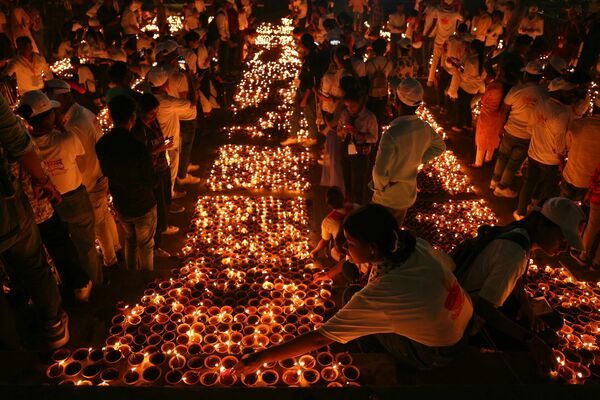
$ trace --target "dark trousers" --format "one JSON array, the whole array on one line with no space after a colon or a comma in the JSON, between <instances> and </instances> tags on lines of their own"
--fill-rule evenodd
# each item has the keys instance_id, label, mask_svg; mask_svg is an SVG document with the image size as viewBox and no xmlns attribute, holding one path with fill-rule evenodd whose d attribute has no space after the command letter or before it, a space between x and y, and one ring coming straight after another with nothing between
<instances>
[{"instance_id":1,"label":"dark trousers","mask_svg":"<svg viewBox=\"0 0 600 400\"><path fill-rule=\"evenodd\" d=\"M377 121L379 127L381 128L385 124L386 120L386 107L388 100L387 96L383 97L368 97L367 108L375 114Z\"/></svg>"},{"instance_id":2,"label":"dark trousers","mask_svg":"<svg viewBox=\"0 0 600 400\"><path fill-rule=\"evenodd\" d=\"M154 190L154 194L157 202L157 225L154 238L155 244L155 248L159 248L161 245L162 233L168 228L168 222L169 210L171 202L171 178L169 169L164 169L166 170L156 172L157 182Z\"/></svg>"},{"instance_id":3,"label":"dark trousers","mask_svg":"<svg viewBox=\"0 0 600 400\"><path fill-rule=\"evenodd\" d=\"M444 366L448 364L465 350L467 345L467 334L455 345L443 347L433 347L427 346L400 335L393 333L387 333L383 334L377 334L359 339L363 351L370 352L381 346L395 358L403 367L415 370L429 370L435 368ZM359 285L351 285L345 291L343 295L343 300L345 304L351 299L353 295L363 288Z\"/></svg>"},{"instance_id":4,"label":"dark trousers","mask_svg":"<svg viewBox=\"0 0 600 400\"><path fill-rule=\"evenodd\" d=\"M472 124L471 102L475 94L471 94L465 91L461 88L458 89L457 110L457 127L465 127L472 128L473 122Z\"/></svg>"},{"instance_id":5,"label":"dark trousers","mask_svg":"<svg viewBox=\"0 0 600 400\"><path fill-rule=\"evenodd\" d=\"M560 183L560 196L568 198L574 201L583 201L589 189L586 187L583 188L577 187L568 182L563 178Z\"/></svg>"},{"instance_id":6,"label":"dark trousers","mask_svg":"<svg viewBox=\"0 0 600 400\"><path fill-rule=\"evenodd\" d=\"M180 131L181 147L179 161L178 172L177 177L181 179L185 178L187 174L187 169L190 162L196 131L197 125L196 120L190 120L188 121L180 121Z\"/></svg>"},{"instance_id":7,"label":"dark trousers","mask_svg":"<svg viewBox=\"0 0 600 400\"><path fill-rule=\"evenodd\" d=\"M345 179L345 183L349 200L358 204L365 204L369 201L368 194L368 184L370 180L371 169L370 168L370 155L357 154L355 155L347 155L347 167L344 175Z\"/></svg>"},{"instance_id":8,"label":"dark trousers","mask_svg":"<svg viewBox=\"0 0 600 400\"><path fill-rule=\"evenodd\" d=\"M222 75L230 74L232 65L232 49L227 42L223 41L219 41L219 52L218 56L219 68Z\"/></svg>"},{"instance_id":9,"label":"dark trousers","mask_svg":"<svg viewBox=\"0 0 600 400\"><path fill-rule=\"evenodd\" d=\"M79 255L79 259L83 268L94 284L102 283L103 279L102 274L103 272L99 262L99 258L95 246L95 222L93 210L88 193L82 184L80 187L68 193L62 195L62 200L60 204L56 206L56 210L61 220L67 223L70 235Z\"/></svg>"},{"instance_id":10,"label":"dark trousers","mask_svg":"<svg viewBox=\"0 0 600 400\"><path fill-rule=\"evenodd\" d=\"M33 216L29 210L28 220L20 221L20 230L13 244L0 254L3 263L12 279L27 291L33 302L34 309L40 322L45 326L51 326L59 320L62 312L61 305L61 299L58 287L47 263L41 240L39 231L33 220Z\"/></svg>"},{"instance_id":11,"label":"dark trousers","mask_svg":"<svg viewBox=\"0 0 600 400\"><path fill-rule=\"evenodd\" d=\"M89 280L88 274L83 270L74 244L70 237L67 224L62 221L56 212L51 218L38 225L42 241L60 274L66 288L71 289L83 288Z\"/></svg>"},{"instance_id":12,"label":"dark trousers","mask_svg":"<svg viewBox=\"0 0 600 400\"><path fill-rule=\"evenodd\" d=\"M554 196L558 194L559 173L559 166L543 164L529 157L527 170L524 182L519 195L519 200L517 212L522 216L526 215L529 206L532 200L539 200Z\"/></svg>"},{"instance_id":13,"label":"dark trousers","mask_svg":"<svg viewBox=\"0 0 600 400\"><path fill-rule=\"evenodd\" d=\"M441 66L439 68L439 77L437 91L437 98L438 106L442 107L447 108L448 104L448 98L445 92L449 85L453 76Z\"/></svg>"},{"instance_id":14,"label":"dark trousers","mask_svg":"<svg viewBox=\"0 0 600 400\"><path fill-rule=\"evenodd\" d=\"M530 139L523 139L515 137L506 132L504 132L499 148L496 162L493 173L493 180L498 182L498 187L503 188L509 187L512 183L517 172L521 167L527 155L530 142Z\"/></svg>"}]
</instances>

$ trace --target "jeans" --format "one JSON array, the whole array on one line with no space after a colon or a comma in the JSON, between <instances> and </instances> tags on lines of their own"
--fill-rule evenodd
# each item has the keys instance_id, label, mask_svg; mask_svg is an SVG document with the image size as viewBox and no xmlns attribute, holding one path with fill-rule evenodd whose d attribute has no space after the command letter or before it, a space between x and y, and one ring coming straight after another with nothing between
<instances>
[{"instance_id":1,"label":"jeans","mask_svg":"<svg viewBox=\"0 0 600 400\"><path fill-rule=\"evenodd\" d=\"M61 203L55 208L60 218L67 223L70 235L78 252L79 258L83 268L95 285L103 282L103 272L99 262L98 256L95 245L95 225L93 209L88 194L83 185L80 187L63 195Z\"/></svg>"},{"instance_id":2,"label":"jeans","mask_svg":"<svg viewBox=\"0 0 600 400\"><path fill-rule=\"evenodd\" d=\"M153 251L154 249L154 236L156 231L157 217L157 210L155 205L144 215L137 217L127 217L119 214L119 219L125 232L125 255L128 269L142 270L147 271L153 271L154 267Z\"/></svg>"},{"instance_id":3,"label":"jeans","mask_svg":"<svg viewBox=\"0 0 600 400\"><path fill-rule=\"evenodd\" d=\"M471 102L475 94L471 94L465 91L461 88L458 89L457 110L457 127L467 127L472 128L473 123L472 119L471 108Z\"/></svg>"},{"instance_id":4,"label":"jeans","mask_svg":"<svg viewBox=\"0 0 600 400\"><path fill-rule=\"evenodd\" d=\"M232 64L232 49L226 41L219 41L219 51L218 56L220 72L223 75L229 74L231 72Z\"/></svg>"},{"instance_id":5,"label":"jeans","mask_svg":"<svg viewBox=\"0 0 600 400\"><path fill-rule=\"evenodd\" d=\"M4 250L0 255L2 262L10 276L24 288L26 289L33 302L34 309L40 322L44 325L51 326L59 320L62 313L60 294L55 280L46 261L39 231L34 222L30 208L26 221L20 221L20 229L12 245Z\"/></svg>"},{"instance_id":6,"label":"jeans","mask_svg":"<svg viewBox=\"0 0 600 400\"><path fill-rule=\"evenodd\" d=\"M600 245L599 241L600 223L600 205L591 204L589 216L583 237L583 242L585 251L591 258L593 265L600 265Z\"/></svg>"},{"instance_id":7,"label":"jeans","mask_svg":"<svg viewBox=\"0 0 600 400\"><path fill-rule=\"evenodd\" d=\"M105 266L110 266L117 263L117 259L116 252L121 249L116 223L112 214L108 206L108 179L102 178L91 191L88 192L94 213L95 225L95 233L98 240L103 257L103 262Z\"/></svg>"},{"instance_id":8,"label":"jeans","mask_svg":"<svg viewBox=\"0 0 600 400\"><path fill-rule=\"evenodd\" d=\"M568 182L563 178L560 184L560 196L568 198L573 201L583 201L584 198L588 191L588 188L580 188L575 186Z\"/></svg>"},{"instance_id":9,"label":"jeans","mask_svg":"<svg viewBox=\"0 0 600 400\"><path fill-rule=\"evenodd\" d=\"M433 347L427 346L400 335L394 333L376 334L372 336L404 367L416 370L426 370L447 365L467 348L467 332L455 345L443 347ZM359 285L351 285L343 292L343 300L345 304L351 299L353 295L363 288ZM367 345L363 347L370 347L367 340L360 339ZM368 349L363 348L363 351L368 351Z\"/></svg>"},{"instance_id":10,"label":"jeans","mask_svg":"<svg viewBox=\"0 0 600 400\"><path fill-rule=\"evenodd\" d=\"M157 221L156 232L154 238L156 249L161 246L162 233L168 228L168 220L169 210L171 203L171 181L170 172L167 168L166 170L156 172L157 182L154 190L154 194L157 202Z\"/></svg>"},{"instance_id":11,"label":"jeans","mask_svg":"<svg viewBox=\"0 0 600 400\"><path fill-rule=\"evenodd\" d=\"M197 127L196 120L192 120L188 121L180 121L180 138L181 146L180 151L177 178L184 179L187 175L187 168L190 162L192 150L194 142Z\"/></svg>"},{"instance_id":12,"label":"jeans","mask_svg":"<svg viewBox=\"0 0 600 400\"><path fill-rule=\"evenodd\" d=\"M498 182L498 187L503 189L511 185L516 173L520 168L527 156L530 140L518 138L511 135L505 131L500 144L497 158L493 173L493 180Z\"/></svg>"},{"instance_id":13,"label":"jeans","mask_svg":"<svg viewBox=\"0 0 600 400\"><path fill-rule=\"evenodd\" d=\"M317 139L318 128L316 122L316 114L315 97L312 93L308 96L308 100L304 108L301 107L301 101L305 94L299 90L298 90L295 95L293 112L290 120L291 128L291 136L297 135L300 129L300 114L303 113L307 121L308 127L309 138L313 139Z\"/></svg>"},{"instance_id":14,"label":"jeans","mask_svg":"<svg viewBox=\"0 0 600 400\"><path fill-rule=\"evenodd\" d=\"M519 195L519 199L517 213L522 216L526 215L530 204L534 200L539 200L556 195L558 190L559 174L559 166L543 164L531 158L529 158L526 176Z\"/></svg>"},{"instance_id":15,"label":"jeans","mask_svg":"<svg viewBox=\"0 0 600 400\"><path fill-rule=\"evenodd\" d=\"M42 223L38 224L41 239L45 247L53 261L63 281L65 287L69 289L77 289L86 286L90 278L86 272L82 269L74 243L69 235L68 226L60 218L56 212L52 217Z\"/></svg>"}]
</instances>

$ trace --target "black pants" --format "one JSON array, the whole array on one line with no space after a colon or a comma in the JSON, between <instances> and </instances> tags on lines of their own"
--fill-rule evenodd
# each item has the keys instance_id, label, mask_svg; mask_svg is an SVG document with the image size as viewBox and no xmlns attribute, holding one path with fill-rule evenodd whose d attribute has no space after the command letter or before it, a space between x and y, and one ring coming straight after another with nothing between
<instances>
[{"instance_id":1,"label":"black pants","mask_svg":"<svg viewBox=\"0 0 600 400\"><path fill-rule=\"evenodd\" d=\"M529 157L525 179L519 195L519 201L517 211L519 215L524 216L527 214L528 208L532 200L540 200L558 195L559 189L559 180L560 178L558 165L551 165L543 164Z\"/></svg>"},{"instance_id":2,"label":"black pants","mask_svg":"<svg viewBox=\"0 0 600 400\"><path fill-rule=\"evenodd\" d=\"M157 182L154 190L154 194L157 202L157 225L154 240L155 244L155 248L160 248L162 233L168 228L168 222L169 210L171 203L171 182L170 169L165 170L156 172Z\"/></svg>"},{"instance_id":3,"label":"black pants","mask_svg":"<svg viewBox=\"0 0 600 400\"><path fill-rule=\"evenodd\" d=\"M230 73L232 68L232 57L233 49L229 46L228 42L220 41L219 44L219 55L218 53L219 59L219 68L222 75L226 75Z\"/></svg>"},{"instance_id":4,"label":"black pants","mask_svg":"<svg viewBox=\"0 0 600 400\"><path fill-rule=\"evenodd\" d=\"M445 107L445 109L448 105L448 98L445 93L446 90L451 82L452 76L446 69L441 66L439 68L439 78L437 92L437 96L438 106Z\"/></svg>"},{"instance_id":5,"label":"black pants","mask_svg":"<svg viewBox=\"0 0 600 400\"><path fill-rule=\"evenodd\" d=\"M456 124L459 128L463 127L467 127L472 128L471 102L475 94L468 93L461 88L458 89L457 112L457 124Z\"/></svg>"},{"instance_id":6,"label":"black pants","mask_svg":"<svg viewBox=\"0 0 600 400\"><path fill-rule=\"evenodd\" d=\"M375 114L377 121L379 129L385 124L386 120L386 106L388 102L387 96L381 97L373 97L369 96L367 104L367 108Z\"/></svg>"},{"instance_id":7,"label":"black pants","mask_svg":"<svg viewBox=\"0 0 600 400\"><path fill-rule=\"evenodd\" d=\"M87 273L81 267L81 263L78 257L77 251L70 237L67 224L61 220L56 212L51 218L38 225L42 241L62 278L66 288L71 289L81 288L85 286L90 279Z\"/></svg>"},{"instance_id":8,"label":"black pants","mask_svg":"<svg viewBox=\"0 0 600 400\"><path fill-rule=\"evenodd\" d=\"M369 201L368 194L369 190L368 185L371 173L370 164L370 155L356 154L356 155L347 155L347 165L345 177L345 182L349 200L358 204L365 204Z\"/></svg>"}]
</instances>

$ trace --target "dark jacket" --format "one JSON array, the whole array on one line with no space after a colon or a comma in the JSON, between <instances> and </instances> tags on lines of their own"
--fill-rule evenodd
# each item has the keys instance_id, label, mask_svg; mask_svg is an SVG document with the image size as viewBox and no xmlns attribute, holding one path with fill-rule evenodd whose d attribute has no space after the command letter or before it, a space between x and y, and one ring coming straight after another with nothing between
<instances>
[{"instance_id":1,"label":"dark jacket","mask_svg":"<svg viewBox=\"0 0 600 400\"><path fill-rule=\"evenodd\" d=\"M145 145L136 139L129 131L118 127L113 129L99 140L96 145L97 154L103 174L108 178L110 191L113 197L114 206L119 213L126 217L139 217L147 213L156 203L153 190L156 180L150 154Z\"/></svg>"}]
</instances>

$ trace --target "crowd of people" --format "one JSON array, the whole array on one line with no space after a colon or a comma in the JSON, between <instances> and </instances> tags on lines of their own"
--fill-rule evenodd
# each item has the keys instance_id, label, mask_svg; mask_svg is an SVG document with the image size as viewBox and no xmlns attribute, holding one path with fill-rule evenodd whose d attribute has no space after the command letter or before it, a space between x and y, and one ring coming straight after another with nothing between
<instances>
[{"instance_id":1,"label":"crowd of people","mask_svg":"<svg viewBox=\"0 0 600 400\"><path fill-rule=\"evenodd\" d=\"M381 2L377 0L322 1L290 0L289 7L294 26L292 33L301 61L288 136L281 145L320 146L321 185L328 187L327 202L332 209L322 224L322 236L310 257L325 255L335 260L335 267L314 277L317 281L343 274L351 283L344 294L346 304L318 330L244 358L234 369L245 374L268 362L303 354L328 344L374 335L380 344L406 366L423 370L448 364L482 330L499 332L529 349L540 366L551 368L555 362L550 344L537 328L557 329L561 318L537 319L523 286L532 250L556 255L569 247L576 262L596 270L600 261L600 147L596 100L591 89L597 73L598 4L566 5L550 17L532 1L506 0L488 1L434 0ZM195 136L202 134L203 120L231 101L222 87L239 77L245 58L254 50L256 34L252 0L187 1L182 7L182 29L172 35L162 1L74 1L38 7L28 0L0 3L1 74L6 78L0 102L0 249L2 263L13 282L27 292L37 312L43 339L50 348L62 347L69 341L68 318L61 305L61 293L86 302L95 286L104 284L103 268L120 267L152 272L155 258L171 256L161 246L162 236L179 232L169 221L171 214L185 211L175 200L186 197L185 185L199 184L191 158ZM416 202L418 169L447 150L443 139L417 113L427 98L428 105L455 134L473 138L474 169L496 159L490 186L495 196L519 199L513 223L501 228L482 227L476 239L459 245L452 258L402 228L407 211ZM72 77L55 77L49 65L69 59ZM105 133L98 114L107 105L112 127ZM61 292L48 265L46 251L60 274ZM525 170L519 193L514 178ZM551 17L556 35L546 34ZM516 320L526 315L527 327Z\"/></svg>"}]
</instances>

